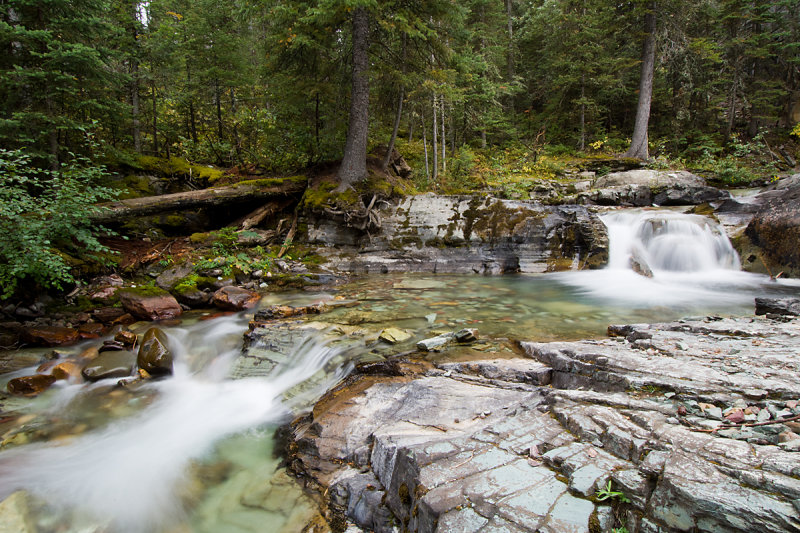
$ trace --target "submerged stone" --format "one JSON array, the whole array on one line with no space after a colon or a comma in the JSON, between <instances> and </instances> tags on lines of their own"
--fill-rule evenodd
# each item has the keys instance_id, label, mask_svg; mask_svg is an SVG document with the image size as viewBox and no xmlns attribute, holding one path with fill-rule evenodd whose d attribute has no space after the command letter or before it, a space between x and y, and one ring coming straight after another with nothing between
<instances>
[{"instance_id":1,"label":"submerged stone","mask_svg":"<svg viewBox=\"0 0 800 533\"><path fill-rule=\"evenodd\" d=\"M56 381L56 377L51 375L37 374L38 375L26 376L12 379L7 383L7 388L10 393L25 396L35 396L45 391Z\"/></svg>"},{"instance_id":2,"label":"submerged stone","mask_svg":"<svg viewBox=\"0 0 800 533\"><path fill-rule=\"evenodd\" d=\"M130 375L136 362L136 354L129 351L110 351L103 352L97 357L89 362L82 370L83 377L89 381L97 381L102 379L126 377Z\"/></svg>"}]
</instances>

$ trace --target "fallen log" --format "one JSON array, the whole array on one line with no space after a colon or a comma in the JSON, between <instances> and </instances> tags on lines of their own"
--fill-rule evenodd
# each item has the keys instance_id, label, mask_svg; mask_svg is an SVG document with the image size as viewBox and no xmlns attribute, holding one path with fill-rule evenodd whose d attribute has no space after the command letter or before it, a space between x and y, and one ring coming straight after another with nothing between
<instances>
[{"instance_id":1,"label":"fallen log","mask_svg":"<svg viewBox=\"0 0 800 533\"><path fill-rule=\"evenodd\" d=\"M128 199L100 204L104 209L92 216L93 221L103 223L193 208L221 206L240 202L301 194L306 188L307 180L303 175L287 178L273 178L244 181L231 185L163 195Z\"/></svg>"}]
</instances>

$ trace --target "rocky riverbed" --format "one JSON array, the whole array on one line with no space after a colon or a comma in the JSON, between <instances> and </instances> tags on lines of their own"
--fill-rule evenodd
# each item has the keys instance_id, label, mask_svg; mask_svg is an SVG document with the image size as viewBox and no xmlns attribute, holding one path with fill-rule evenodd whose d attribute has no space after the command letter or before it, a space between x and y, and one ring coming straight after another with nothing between
<instances>
[{"instance_id":1,"label":"rocky riverbed","mask_svg":"<svg viewBox=\"0 0 800 533\"><path fill-rule=\"evenodd\" d=\"M519 343L525 358L433 364L421 358L401 358L354 374L346 383L325 396L308 416L294 422L291 460L294 471L327 496L329 521L338 529L373 531L496 531L599 532L622 526L633 532L724 531L800 531L800 406L799 318L771 314L739 318L702 317L661 324L612 326L607 339L575 342Z\"/></svg>"}]
</instances>

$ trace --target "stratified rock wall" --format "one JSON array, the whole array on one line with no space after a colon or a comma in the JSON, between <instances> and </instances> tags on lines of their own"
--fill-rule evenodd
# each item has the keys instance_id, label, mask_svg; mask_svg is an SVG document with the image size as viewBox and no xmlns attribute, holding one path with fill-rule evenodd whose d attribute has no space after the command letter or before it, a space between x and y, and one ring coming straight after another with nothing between
<instances>
[{"instance_id":1,"label":"stratified rock wall","mask_svg":"<svg viewBox=\"0 0 800 533\"><path fill-rule=\"evenodd\" d=\"M405 198L396 206L386 207L380 211L381 228L378 234L370 234L350 227L332 217L311 216L307 221L307 238L337 269L356 272L385 271L475 273L538 272L583 268L599 268L606 264L608 241L605 227L596 215L583 206L545 206L534 202L507 200L481 196L444 196L425 194Z\"/></svg>"}]
</instances>

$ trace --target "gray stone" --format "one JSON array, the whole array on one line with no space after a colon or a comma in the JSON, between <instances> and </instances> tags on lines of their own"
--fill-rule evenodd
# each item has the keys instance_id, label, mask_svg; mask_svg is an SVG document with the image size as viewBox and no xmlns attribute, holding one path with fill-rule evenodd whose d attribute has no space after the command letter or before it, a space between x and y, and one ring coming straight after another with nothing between
<instances>
[{"instance_id":1,"label":"gray stone","mask_svg":"<svg viewBox=\"0 0 800 533\"><path fill-rule=\"evenodd\" d=\"M416 346L420 350L428 352L438 350L454 340L455 340L455 334L453 332L442 334L435 337L424 339L418 342Z\"/></svg>"},{"instance_id":2,"label":"gray stone","mask_svg":"<svg viewBox=\"0 0 800 533\"><path fill-rule=\"evenodd\" d=\"M322 213L306 213L307 234L310 245L319 245L317 251L325 257L328 265L342 271L361 272L367 271L444 272L497 274L507 272L540 272L578 268L600 268L607 262L607 230L598 217L584 206L572 205L550 206L532 201L506 200L483 196L447 196L424 194L405 197L396 205L386 206L380 210L381 229L368 232L357 230L341 219Z\"/></svg>"},{"instance_id":3,"label":"gray stone","mask_svg":"<svg viewBox=\"0 0 800 533\"><path fill-rule=\"evenodd\" d=\"M82 372L83 377L89 381L97 381L103 379L129 377L133 371L134 366L136 362L137 355L129 351L107 351L101 353L97 357L90 361L83 367Z\"/></svg>"}]
</instances>

